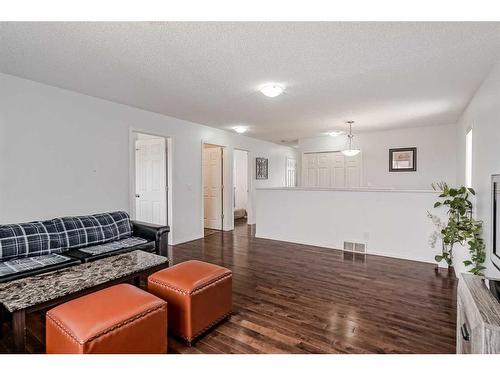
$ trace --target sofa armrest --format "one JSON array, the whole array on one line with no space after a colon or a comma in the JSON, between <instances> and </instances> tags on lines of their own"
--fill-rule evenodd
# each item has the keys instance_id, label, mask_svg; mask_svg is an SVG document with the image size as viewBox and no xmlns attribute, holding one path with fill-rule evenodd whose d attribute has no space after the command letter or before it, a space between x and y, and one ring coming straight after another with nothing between
<instances>
[{"instance_id":1,"label":"sofa armrest","mask_svg":"<svg viewBox=\"0 0 500 375\"><path fill-rule=\"evenodd\" d=\"M137 221L131 221L133 230L133 235L139 237L152 241L155 241L156 253L159 255L167 257L170 261L170 256L168 248L168 234L170 230L169 226L158 225L154 224Z\"/></svg>"}]
</instances>

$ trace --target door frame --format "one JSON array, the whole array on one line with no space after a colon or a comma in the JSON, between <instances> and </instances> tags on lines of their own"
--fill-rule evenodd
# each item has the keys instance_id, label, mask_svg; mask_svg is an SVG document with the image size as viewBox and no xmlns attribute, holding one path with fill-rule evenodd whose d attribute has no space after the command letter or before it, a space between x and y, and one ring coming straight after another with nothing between
<instances>
[{"instance_id":1,"label":"door frame","mask_svg":"<svg viewBox=\"0 0 500 375\"><path fill-rule=\"evenodd\" d=\"M226 200L224 196L226 193L225 185L226 179L226 169L224 165L226 158L226 146L221 145L209 142L202 140L201 145L201 214L201 228L202 238L204 238L204 231L205 227L204 214L204 170L203 161L205 145L213 146L217 147L221 149L221 230L223 231L228 229L225 229L226 217L224 208L224 204Z\"/></svg>"},{"instance_id":2,"label":"door frame","mask_svg":"<svg viewBox=\"0 0 500 375\"><path fill-rule=\"evenodd\" d=\"M135 159L136 155L135 144L136 136L138 133L157 137L164 138L166 147L166 178L167 196L166 203L167 207L166 212L166 222L170 229L168 236L168 241L169 245L174 245L173 207L172 170L173 164L172 160L173 150L173 140L171 136L143 129L130 127L129 132L129 210L131 218L135 221L136 215L136 201L135 197L136 191L136 168Z\"/></svg>"},{"instance_id":3,"label":"door frame","mask_svg":"<svg viewBox=\"0 0 500 375\"><path fill-rule=\"evenodd\" d=\"M252 182L253 184L253 165L250 150L241 148L234 148L235 151L242 151L247 153L247 224L253 224L255 219L254 218L253 199L252 195L253 187ZM233 228L234 230L234 212L233 210L232 215ZM233 156L233 170L234 168L234 154ZM233 186L234 184L234 175L233 177ZM232 201L235 199L233 195ZM234 195L234 191L231 193Z\"/></svg>"}]
</instances>

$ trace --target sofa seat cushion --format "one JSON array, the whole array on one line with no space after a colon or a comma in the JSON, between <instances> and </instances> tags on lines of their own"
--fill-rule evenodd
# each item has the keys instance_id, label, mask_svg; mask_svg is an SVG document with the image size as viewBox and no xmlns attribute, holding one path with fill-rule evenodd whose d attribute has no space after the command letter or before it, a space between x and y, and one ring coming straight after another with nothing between
<instances>
[{"instance_id":1,"label":"sofa seat cushion","mask_svg":"<svg viewBox=\"0 0 500 375\"><path fill-rule=\"evenodd\" d=\"M103 244L91 246L79 249L81 251L87 253L91 255L98 255L122 249L135 247L141 245L148 243L148 240L138 237L130 237L128 238Z\"/></svg>"},{"instance_id":2,"label":"sofa seat cushion","mask_svg":"<svg viewBox=\"0 0 500 375\"><path fill-rule=\"evenodd\" d=\"M73 260L66 256L58 254L48 254L50 255L45 255L18 259L5 261L6 262L0 262L0 278L2 277L19 273L26 273L26 272L59 264L67 262Z\"/></svg>"},{"instance_id":3,"label":"sofa seat cushion","mask_svg":"<svg viewBox=\"0 0 500 375\"><path fill-rule=\"evenodd\" d=\"M65 217L55 220L60 220L63 228L61 235L61 239L63 246L67 249L75 249L121 240L132 236L132 226L128 213L120 211L105 213L83 216Z\"/></svg>"},{"instance_id":4,"label":"sofa seat cushion","mask_svg":"<svg viewBox=\"0 0 500 375\"><path fill-rule=\"evenodd\" d=\"M54 253L59 253L65 251L64 245L61 240L60 233L62 230L61 222L56 219L50 220L26 223L0 225L0 261L6 261L10 259L15 259L24 257L39 256Z\"/></svg>"}]
</instances>

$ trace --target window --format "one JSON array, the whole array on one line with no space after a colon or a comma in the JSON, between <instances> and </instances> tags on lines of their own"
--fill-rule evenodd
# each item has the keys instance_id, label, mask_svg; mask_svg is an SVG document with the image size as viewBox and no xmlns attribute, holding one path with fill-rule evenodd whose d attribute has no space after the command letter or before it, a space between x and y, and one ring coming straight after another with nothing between
<instances>
[{"instance_id":1,"label":"window","mask_svg":"<svg viewBox=\"0 0 500 375\"><path fill-rule=\"evenodd\" d=\"M471 129L467 132L466 136L465 155L465 185L468 187L472 187L472 129Z\"/></svg>"},{"instance_id":2,"label":"window","mask_svg":"<svg viewBox=\"0 0 500 375\"><path fill-rule=\"evenodd\" d=\"M296 172L297 162L295 159L287 158L286 163L286 187L295 187L296 185Z\"/></svg>"}]
</instances>

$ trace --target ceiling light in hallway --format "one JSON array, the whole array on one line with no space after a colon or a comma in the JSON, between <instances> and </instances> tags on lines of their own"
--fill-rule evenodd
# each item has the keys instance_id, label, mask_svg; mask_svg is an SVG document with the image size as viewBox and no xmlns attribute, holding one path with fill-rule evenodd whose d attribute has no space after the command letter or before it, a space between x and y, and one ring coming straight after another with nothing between
<instances>
[{"instance_id":1,"label":"ceiling light in hallway","mask_svg":"<svg viewBox=\"0 0 500 375\"><path fill-rule=\"evenodd\" d=\"M273 98L278 96L282 94L285 88L281 85L276 83L270 83L261 87L260 92L264 95L268 97Z\"/></svg>"},{"instance_id":2,"label":"ceiling light in hallway","mask_svg":"<svg viewBox=\"0 0 500 375\"><path fill-rule=\"evenodd\" d=\"M245 132L249 129L245 126L237 126L233 127L233 130L240 134L246 133Z\"/></svg>"}]
</instances>

